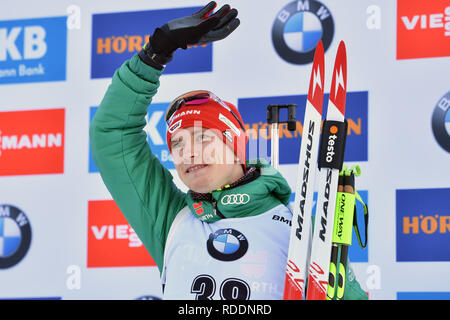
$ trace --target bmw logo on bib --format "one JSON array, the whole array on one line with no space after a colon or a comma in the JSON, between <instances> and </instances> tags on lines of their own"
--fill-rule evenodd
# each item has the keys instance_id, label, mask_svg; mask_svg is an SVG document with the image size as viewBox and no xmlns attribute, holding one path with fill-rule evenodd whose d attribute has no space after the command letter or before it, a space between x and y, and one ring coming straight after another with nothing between
<instances>
[{"instance_id":1,"label":"bmw logo on bib","mask_svg":"<svg viewBox=\"0 0 450 320\"><path fill-rule=\"evenodd\" d=\"M248 247L248 242L245 236L240 232L234 229L229 228L227 229L220 229L215 232L210 234L207 243L207 249L209 254L214 258L221 261L233 261L238 259L245 255L247 251Z\"/></svg>"},{"instance_id":2,"label":"bmw logo on bib","mask_svg":"<svg viewBox=\"0 0 450 320\"><path fill-rule=\"evenodd\" d=\"M307 64L312 62L314 58L315 48L319 40L322 40L325 52L330 45L334 34L334 23L330 12L327 7L320 2L315 0L299 0L287 4L277 15L272 28L272 39L275 50L281 58L290 63L297 64Z\"/></svg>"}]
</instances>

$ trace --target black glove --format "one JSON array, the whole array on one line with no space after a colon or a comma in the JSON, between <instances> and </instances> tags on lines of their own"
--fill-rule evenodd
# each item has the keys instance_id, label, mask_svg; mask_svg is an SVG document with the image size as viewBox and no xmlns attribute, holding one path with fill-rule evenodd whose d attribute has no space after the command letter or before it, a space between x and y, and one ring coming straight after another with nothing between
<instances>
[{"instance_id":1,"label":"black glove","mask_svg":"<svg viewBox=\"0 0 450 320\"><path fill-rule=\"evenodd\" d=\"M216 13L211 14L217 5L215 1L212 1L203 8L190 16L173 20L156 29L150 39L143 49L138 53L141 60L148 64L161 70L173 57L174 51L179 48L187 49L187 45L199 45L223 39L233 32L240 25L240 20L236 18L238 13L236 9L230 9L229 4L223 5Z\"/></svg>"}]
</instances>

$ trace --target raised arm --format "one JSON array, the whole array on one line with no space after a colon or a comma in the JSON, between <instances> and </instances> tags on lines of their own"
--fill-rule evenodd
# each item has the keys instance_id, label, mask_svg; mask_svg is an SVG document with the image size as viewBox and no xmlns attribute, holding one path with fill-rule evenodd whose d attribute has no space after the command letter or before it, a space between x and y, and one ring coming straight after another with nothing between
<instances>
[{"instance_id":1,"label":"raised arm","mask_svg":"<svg viewBox=\"0 0 450 320\"><path fill-rule=\"evenodd\" d=\"M136 54L115 72L110 85L94 117L90 127L90 140L93 156L103 180L116 203L151 255L161 270L162 265L165 237L176 214L185 206L184 202L185 196L173 183L171 173L163 167L157 158L151 151L146 138L146 133L142 130L146 124L145 117L152 98L157 92L161 71L144 64Z\"/></svg>"},{"instance_id":2,"label":"raised arm","mask_svg":"<svg viewBox=\"0 0 450 320\"><path fill-rule=\"evenodd\" d=\"M105 184L116 203L151 255L161 271L163 262L165 241L171 225L176 215L185 205L186 195L179 190L173 182L171 173L165 169L151 151L146 139L146 133L142 130L146 124L145 115L153 97L157 91L160 77L165 65L173 58L174 51L180 48L187 49L187 45L204 44L225 38L238 27L237 10L225 5L212 14L217 4L212 1L203 8L189 16L173 20L156 29L148 42L140 52L127 61L115 72L110 85L95 115L90 127L90 140L93 156Z\"/></svg>"}]
</instances>

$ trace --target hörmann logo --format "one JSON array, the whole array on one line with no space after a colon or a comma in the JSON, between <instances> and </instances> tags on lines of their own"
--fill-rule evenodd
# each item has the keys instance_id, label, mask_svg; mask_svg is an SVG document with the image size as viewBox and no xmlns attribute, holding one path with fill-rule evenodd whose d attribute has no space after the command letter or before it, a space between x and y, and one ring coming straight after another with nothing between
<instances>
[{"instance_id":1,"label":"h\u00f6rmann logo","mask_svg":"<svg viewBox=\"0 0 450 320\"><path fill-rule=\"evenodd\" d=\"M450 261L450 246L448 246L450 239L450 189L405 189L396 191L397 239L397 261Z\"/></svg>"},{"instance_id":2,"label":"h\u00f6rmann logo","mask_svg":"<svg viewBox=\"0 0 450 320\"><path fill-rule=\"evenodd\" d=\"M91 64L91 78L103 78L112 77L115 70L121 66L125 60L130 59L133 55L141 50L145 43L149 41L150 34L148 34L149 30L153 30L171 20L190 15L194 12L198 11L202 7L188 7L182 8L126 12L93 14L92 19L92 41ZM204 46L195 46L188 49L175 52L175 57L165 69L164 74L178 73L201 72L208 72L212 71L212 44L208 44Z\"/></svg>"},{"instance_id":3,"label":"h\u00f6rmann logo","mask_svg":"<svg viewBox=\"0 0 450 320\"><path fill-rule=\"evenodd\" d=\"M108 55L113 53L120 54L126 52L134 53L140 51L145 43L147 42L150 36L148 35L143 36L139 35L130 35L126 34L122 36L99 37L97 38L96 47L96 54L101 55Z\"/></svg>"},{"instance_id":4,"label":"h\u00f6rmann logo","mask_svg":"<svg viewBox=\"0 0 450 320\"><path fill-rule=\"evenodd\" d=\"M311 151L313 143L314 126L314 122L310 121L308 128L308 140L306 154L305 166L302 178L301 194L300 205L300 213L297 220L298 226L296 229L296 235L299 240L301 240L301 238L303 227L304 208L307 191L307 184L309 176L309 172L311 155Z\"/></svg>"},{"instance_id":5,"label":"h\u00f6rmann logo","mask_svg":"<svg viewBox=\"0 0 450 320\"><path fill-rule=\"evenodd\" d=\"M448 0L435 0L431 1L411 0L397 0L397 59L406 59L450 56L450 6Z\"/></svg>"},{"instance_id":6,"label":"h\u00f6rmann logo","mask_svg":"<svg viewBox=\"0 0 450 320\"><path fill-rule=\"evenodd\" d=\"M450 233L450 215L443 216L443 215L436 214L434 215L424 216L424 215L405 217L403 217L403 234L417 234L421 233L426 234L433 234L437 232L443 234Z\"/></svg>"},{"instance_id":7,"label":"h\u00f6rmann logo","mask_svg":"<svg viewBox=\"0 0 450 320\"><path fill-rule=\"evenodd\" d=\"M18 20L0 21L0 84L65 80L66 76L66 42L67 36L66 17L55 17L53 18L44 18L24 20Z\"/></svg>"}]
</instances>

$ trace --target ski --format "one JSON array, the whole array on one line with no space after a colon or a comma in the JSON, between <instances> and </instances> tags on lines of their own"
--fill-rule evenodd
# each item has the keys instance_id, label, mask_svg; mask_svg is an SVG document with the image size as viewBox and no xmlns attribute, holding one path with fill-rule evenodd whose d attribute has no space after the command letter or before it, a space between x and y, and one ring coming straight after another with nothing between
<instances>
[{"instance_id":1,"label":"ski","mask_svg":"<svg viewBox=\"0 0 450 320\"><path fill-rule=\"evenodd\" d=\"M324 51L322 42L320 40L316 48L311 75L304 119L301 145L299 158L298 177L295 192L295 198L287 262L284 292L283 300L301 300L305 298L305 286L307 274L307 269L311 243L311 217L313 205L313 197L315 182L321 123L324 91Z\"/></svg>"},{"instance_id":2,"label":"ski","mask_svg":"<svg viewBox=\"0 0 450 320\"><path fill-rule=\"evenodd\" d=\"M327 297L328 281L332 243L332 238L339 173L342 168L346 134L347 128L345 118L345 108L347 73L347 64L345 44L341 41L336 55L329 97L326 120L323 125L318 164L319 168L318 194L309 268L308 283L306 292L308 300L325 300Z\"/></svg>"}]
</instances>

